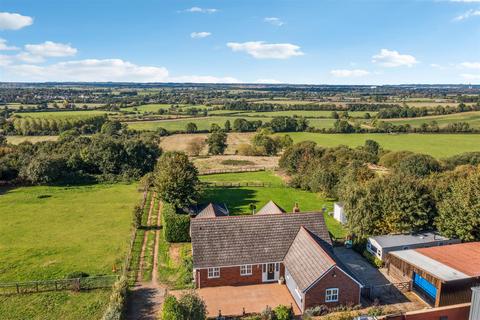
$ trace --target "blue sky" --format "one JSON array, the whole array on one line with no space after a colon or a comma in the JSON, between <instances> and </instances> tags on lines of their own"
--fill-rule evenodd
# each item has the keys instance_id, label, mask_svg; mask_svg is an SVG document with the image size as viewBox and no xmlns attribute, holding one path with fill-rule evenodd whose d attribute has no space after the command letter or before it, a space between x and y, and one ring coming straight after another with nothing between
<instances>
[{"instance_id":1,"label":"blue sky","mask_svg":"<svg viewBox=\"0 0 480 320\"><path fill-rule=\"evenodd\" d=\"M219 0L215 1L159 0L0 0L0 81L125 81L148 82L268 82L322 84L390 84L413 83L480 83L480 0Z\"/></svg>"}]
</instances>

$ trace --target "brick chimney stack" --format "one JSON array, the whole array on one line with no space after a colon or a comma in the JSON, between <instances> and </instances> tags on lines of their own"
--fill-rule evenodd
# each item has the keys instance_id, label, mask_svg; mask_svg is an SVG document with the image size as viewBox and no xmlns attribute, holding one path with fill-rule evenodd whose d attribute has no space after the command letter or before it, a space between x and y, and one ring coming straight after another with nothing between
<instances>
[{"instance_id":1,"label":"brick chimney stack","mask_svg":"<svg viewBox=\"0 0 480 320\"><path fill-rule=\"evenodd\" d=\"M297 202L296 202L293 209L293 213L299 213L300 211L300 209Z\"/></svg>"}]
</instances>

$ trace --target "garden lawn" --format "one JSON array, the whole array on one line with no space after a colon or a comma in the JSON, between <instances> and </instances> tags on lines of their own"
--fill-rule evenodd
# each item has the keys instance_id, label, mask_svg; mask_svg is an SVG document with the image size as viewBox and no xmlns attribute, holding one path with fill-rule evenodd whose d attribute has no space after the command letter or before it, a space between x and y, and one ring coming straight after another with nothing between
<instances>
[{"instance_id":1,"label":"garden lawn","mask_svg":"<svg viewBox=\"0 0 480 320\"><path fill-rule=\"evenodd\" d=\"M63 278L73 271L83 271L91 275L111 274L113 265L120 267L129 241L132 212L141 197L135 185L119 184L112 185L101 184L73 187L50 187L46 186L24 187L8 190L0 189L0 282Z\"/></svg>"},{"instance_id":2,"label":"garden lawn","mask_svg":"<svg viewBox=\"0 0 480 320\"><path fill-rule=\"evenodd\" d=\"M217 182L222 183L226 182L239 183L269 183L273 185L279 186L283 186L284 184L281 178L271 171L259 171L257 172L233 173L217 174L200 176L200 180L203 182Z\"/></svg>"},{"instance_id":3,"label":"garden lawn","mask_svg":"<svg viewBox=\"0 0 480 320\"><path fill-rule=\"evenodd\" d=\"M476 151L480 151L480 134L327 134L299 132L297 133L289 133L295 143L308 140L313 141L324 147L334 147L342 144L352 147L363 145L367 139L371 139L377 141L384 149L396 151L403 150L407 150L419 153L429 154L438 158L443 158L465 152Z\"/></svg>"},{"instance_id":4,"label":"garden lawn","mask_svg":"<svg viewBox=\"0 0 480 320\"><path fill-rule=\"evenodd\" d=\"M206 189L201 201L206 203L210 202L225 203L232 214L251 214L250 205L255 204L257 211L264 206L268 201L272 200L288 212L291 212L295 203L298 203L301 211L305 212L310 211L321 211L325 207L325 218L327 227L334 237L338 238L342 238L347 234L342 226L330 216L326 213L333 211L333 200L322 198L317 194L297 189L286 187L239 187L237 188L210 188Z\"/></svg>"},{"instance_id":5,"label":"garden lawn","mask_svg":"<svg viewBox=\"0 0 480 320\"><path fill-rule=\"evenodd\" d=\"M94 320L101 319L103 313L108 303L110 294L110 290L91 290L93 291L75 293L66 291L58 292L50 292L35 294L18 295L8 296L0 296L0 320L43 320L50 319L55 320L59 319L66 320Z\"/></svg>"}]
</instances>

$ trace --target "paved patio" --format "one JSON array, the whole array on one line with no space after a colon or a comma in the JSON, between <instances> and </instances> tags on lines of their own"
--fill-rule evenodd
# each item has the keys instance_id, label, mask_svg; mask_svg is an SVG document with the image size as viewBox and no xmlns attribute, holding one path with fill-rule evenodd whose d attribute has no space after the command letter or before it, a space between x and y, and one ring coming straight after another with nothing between
<instances>
[{"instance_id":1,"label":"paved patio","mask_svg":"<svg viewBox=\"0 0 480 320\"><path fill-rule=\"evenodd\" d=\"M273 308L279 305L293 306L295 315L300 315L301 313L289 291L285 285L275 284L267 284L240 286L228 286L197 289L198 294L203 298L207 306L208 317L217 317L220 309L222 315L227 316L237 316L242 315L244 308L246 313L259 313L269 306ZM181 295L182 291L171 291L170 293L178 297Z\"/></svg>"}]
</instances>

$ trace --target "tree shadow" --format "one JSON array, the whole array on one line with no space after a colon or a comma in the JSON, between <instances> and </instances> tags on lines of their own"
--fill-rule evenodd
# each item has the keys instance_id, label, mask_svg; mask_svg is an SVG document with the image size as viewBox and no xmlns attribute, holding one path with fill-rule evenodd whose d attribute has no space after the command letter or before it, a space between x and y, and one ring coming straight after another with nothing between
<instances>
[{"instance_id":1,"label":"tree shadow","mask_svg":"<svg viewBox=\"0 0 480 320\"><path fill-rule=\"evenodd\" d=\"M141 287L129 292L127 299L126 316L125 318L128 320L136 320L157 319L157 315L155 313L155 308L158 304L158 289L147 287Z\"/></svg>"},{"instance_id":2,"label":"tree shadow","mask_svg":"<svg viewBox=\"0 0 480 320\"><path fill-rule=\"evenodd\" d=\"M239 188L214 187L205 189L202 195L202 205L212 202L217 203L225 204L232 215L233 214L244 214L249 212L249 210L245 208L252 204L258 206L259 202L256 199L256 192L255 190Z\"/></svg>"}]
</instances>

